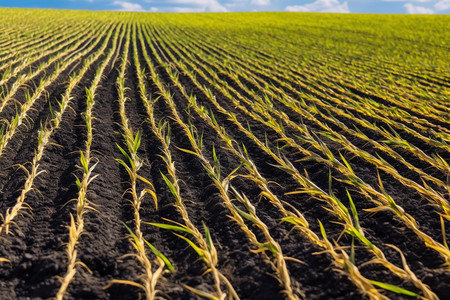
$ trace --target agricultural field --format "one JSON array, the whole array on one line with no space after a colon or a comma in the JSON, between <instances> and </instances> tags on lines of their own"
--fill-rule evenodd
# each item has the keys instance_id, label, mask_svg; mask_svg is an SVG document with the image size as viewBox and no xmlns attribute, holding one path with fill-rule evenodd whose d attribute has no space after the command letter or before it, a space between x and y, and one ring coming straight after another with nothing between
<instances>
[{"instance_id":1,"label":"agricultural field","mask_svg":"<svg viewBox=\"0 0 450 300\"><path fill-rule=\"evenodd\" d=\"M413 16L283 13L173 14L0 9L0 262L0 299L427 299L450 299L450 54L449 16Z\"/></svg>"}]
</instances>

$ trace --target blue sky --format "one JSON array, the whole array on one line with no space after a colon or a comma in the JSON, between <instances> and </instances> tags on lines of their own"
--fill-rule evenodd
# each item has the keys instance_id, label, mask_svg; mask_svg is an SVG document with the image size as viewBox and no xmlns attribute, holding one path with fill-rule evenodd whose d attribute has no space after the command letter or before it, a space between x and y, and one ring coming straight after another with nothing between
<instances>
[{"instance_id":1,"label":"blue sky","mask_svg":"<svg viewBox=\"0 0 450 300\"><path fill-rule=\"evenodd\" d=\"M227 11L231 12L236 11L289 11L312 12L369 13L422 14L450 14L450 0L361 0L357 1L353 0L45 0L0 0L0 7L19 7L42 8L73 9L100 10L117 10L136 11L159 12L223 12Z\"/></svg>"}]
</instances>

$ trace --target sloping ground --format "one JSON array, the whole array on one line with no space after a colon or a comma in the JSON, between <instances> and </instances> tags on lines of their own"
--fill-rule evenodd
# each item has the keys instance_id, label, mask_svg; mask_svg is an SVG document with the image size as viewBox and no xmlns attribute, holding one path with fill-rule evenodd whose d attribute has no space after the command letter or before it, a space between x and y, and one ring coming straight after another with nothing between
<instances>
[{"instance_id":1,"label":"sloping ground","mask_svg":"<svg viewBox=\"0 0 450 300\"><path fill-rule=\"evenodd\" d=\"M0 299L129 299L148 298L187 299L199 296L223 299L407 299L411 298L446 299L450 297L450 251L448 247L450 212L450 98L449 37L444 28L450 20L448 16L380 16L280 13L236 14L153 14L24 10L4 9L0 11L0 115L4 123L0 140Z\"/></svg>"}]
</instances>

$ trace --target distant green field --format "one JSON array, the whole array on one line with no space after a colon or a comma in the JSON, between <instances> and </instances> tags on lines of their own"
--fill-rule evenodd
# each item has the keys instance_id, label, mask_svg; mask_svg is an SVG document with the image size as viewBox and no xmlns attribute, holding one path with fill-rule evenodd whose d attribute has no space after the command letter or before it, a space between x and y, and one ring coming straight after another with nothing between
<instances>
[{"instance_id":1,"label":"distant green field","mask_svg":"<svg viewBox=\"0 0 450 300\"><path fill-rule=\"evenodd\" d=\"M230 13L182 14L0 9L0 299L260 299L450 299L450 51L449 16L375 15L295 13Z\"/></svg>"}]
</instances>

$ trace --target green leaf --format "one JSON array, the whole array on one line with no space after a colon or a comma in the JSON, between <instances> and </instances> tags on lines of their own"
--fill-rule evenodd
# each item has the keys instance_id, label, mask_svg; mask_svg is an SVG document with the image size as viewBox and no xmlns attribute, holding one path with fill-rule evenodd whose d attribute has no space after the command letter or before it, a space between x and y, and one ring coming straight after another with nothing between
<instances>
[{"instance_id":1,"label":"green leaf","mask_svg":"<svg viewBox=\"0 0 450 300\"><path fill-rule=\"evenodd\" d=\"M188 228L176 225L166 224L162 223L158 223L144 222L145 223L154 226L164 229L176 231L187 232L185 233L193 234L193 232L189 229Z\"/></svg>"},{"instance_id":2,"label":"green leaf","mask_svg":"<svg viewBox=\"0 0 450 300\"><path fill-rule=\"evenodd\" d=\"M246 150L245 144L242 143L242 146L246 159L249 160L249 157L247 149Z\"/></svg>"},{"instance_id":3,"label":"green leaf","mask_svg":"<svg viewBox=\"0 0 450 300\"><path fill-rule=\"evenodd\" d=\"M204 258L205 256L205 254L203 250L196 245L195 244L194 242L187 238L181 235L174 233L177 236L181 238L187 242L196 252L200 257Z\"/></svg>"},{"instance_id":4,"label":"green leaf","mask_svg":"<svg viewBox=\"0 0 450 300\"><path fill-rule=\"evenodd\" d=\"M160 172L163 178L166 183L166 184L169 188L173 196L177 199L179 198L179 196L175 187L171 181L161 172Z\"/></svg>"},{"instance_id":5,"label":"green leaf","mask_svg":"<svg viewBox=\"0 0 450 300\"><path fill-rule=\"evenodd\" d=\"M192 292L197 295L204 298L211 300L218 300L220 299L211 294L206 292L201 291L192 287L185 285L184 286L184 287Z\"/></svg>"},{"instance_id":6,"label":"green leaf","mask_svg":"<svg viewBox=\"0 0 450 300\"><path fill-rule=\"evenodd\" d=\"M203 137L204 133L203 130L198 138L197 144L198 144L199 149L203 149Z\"/></svg>"},{"instance_id":7,"label":"green leaf","mask_svg":"<svg viewBox=\"0 0 450 300\"><path fill-rule=\"evenodd\" d=\"M441 224L441 228L443 239L443 243L444 247L450 250L448 245L446 237L446 233L444 219L441 214L440 218Z\"/></svg>"},{"instance_id":8,"label":"green leaf","mask_svg":"<svg viewBox=\"0 0 450 300\"><path fill-rule=\"evenodd\" d=\"M79 178L75 175L74 175L76 179L76 183L78 188L81 189L81 183Z\"/></svg>"},{"instance_id":9,"label":"green leaf","mask_svg":"<svg viewBox=\"0 0 450 300\"><path fill-rule=\"evenodd\" d=\"M350 171L353 175L354 173L354 172L347 160L346 160L342 154L343 153L339 153L341 158L342 159L344 163Z\"/></svg>"},{"instance_id":10,"label":"green leaf","mask_svg":"<svg viewBox=\"0 0 450 300\"><path fill-rule=\"evenodd\" d=\"M376 281L372 280L369 280L369 282L376 286L395 293L420 298L420 296L416 293L410 291L394 285L389 284Z\"/></svg>"},{"instance_id":11,"label":"green leaf","mask_svg":"<svg viewBox=\"0 0 450 300\"><path fill-rule=\"evenodd\" d=\"M357 212L356 207L348 190L346 190L347 192L348 197L352 214L354 219L356 229L358 230L360 229L359 220Z\"/></svg>"},{"instance_id":12,"label":"green leaf","mask_svg":"<svg viewBox=\"0 0 450 300\"><path fill-rule=\"evenodd\" d=\"M360 240L368 247L372 250L375 250L374 245L364 236L355 228L353 228L345 230L351 235L358 238Z\"/></svg>"},{"instance_id":13,"label":"green leaf","mask_svg":"<svg viewBox=\"0 0 450 300\"><path fill-rule=\"evenodd\" d=\"M214 247L212 241L209 229L203 221L203 225L205 232L206 240L209 251L211 251L213 248Z\"/></svg>"},{"instance_id":14,"label":"green leaf","mask_svg":"<svg viewBox=\"0 0 450 300\"><path fill-rule=\"evenodd\" d=\"M215 147L213 144L213 157L215 168L215 173L218 175L220 175L220 165L216 154Z\"/></svg>"},{"instance_id":15,"label":"green leaf","mask_svg":"<svg viewBox=\"0 0 450 300\"><path fill-rule=\"evenodd\" d=\"M154 185L147 179L139 175L135 175L138 177L136 178L147 184L153 189L154 189Z\"/></svg>"},{"instance_id":16,"label":"green leaf","mask_svg":"<svg viewBox=\"0 0 450 300\"><path fill-rule=\"evenodd\" d=\"M151 244L147 241L148 240L143 239L144 241L147 245L157 257L161 258L168 268L169 270L173 271L174 269L173 265L170 262L166 257ZM126 224L122 222L124 226L125 226L129 233L132 237L136 245L139 245L139 240L138 238Z\"/></svg>"},{"instance_id":17,"label":"green leaf","mask_svg":"<svg viewBox=\"0 0 450 300\"><path fill-rule=\"evenodd\" d=\"M258 246L259 248L268 250L272 253L276 255L278 254L278 251L276 247L270 242L265 242L267 243L258 243Z\"/></svg>"},{"instance_id":18,"label":"green leaf","mask_svg":"<svg viewBox=\"0 0 450 300\"><path fill-rule=\"evenodd\" d=\"M280 220L282 221L290 223L294 225L299 225L306 228L308 227L301 219L294 216L286 216L288 217L284 217Z\"/></svg>"},{"instance_id":19,"label":"green leaf","mask_svg":"<svg viewBox=\"0 0 450 300\"><path fill-rule=\"evenodd\" d=\"M132 175L132 171L129 167L123 160L119 159L114 159L125 168L131 178Z\"/></svg>"},{"instance_id":20,"label":"green leaf","mask_svg":"<svg viewBox=\"0 0 450 300\"><path fill-rule=\"evenodd\" d=\"M318 133L321 134L321 135L326 137L330 139L330 140L337 141L339 140L333 133L329 132L322 131Z\"/></svg>"},{"instance_id":21,"label":"green leaf","mask_svg":"<svg viewBox=\"0 0 450 300\"><path fill-rule=\"evenodd\" d=\"M178 148L177 146L177 149L186 153L192 154L196 156L199 156L196 152L182 148Z\"/></svg>"},{"instance_id":22,"label":"green leaf","mask_svg":"<svg viewBox=\"0 0 450 300\"><path fill-rule=\"evenodd\" d=\"M138 238L133 232L126 224L122 222L124 226L125 226L128 231L130 235L133 239L135 244L138 245L139 245L139 240Z\"/></svg>"},{"instance_id":23,"label":"green leaf","mask_svg":"<svg viewBox=\"0 0 450 300\"><path fill-rule=\"evenodd\" d=\"M332 179L331 168L329 168L328 181L329 193L332 194Z\"/></svg>"},{"instance_id":24,"label":"green leaf","mask_svg":"<svg viewBox=\"0 0 450 300\"><path fill-rule=\"evenodd\" d=\"M88 163L87 162L83 152L80 151L80 161L82 165L84 172L85 173L87 174L89 171Z\"/></svg>"},{"instance_id":25,"label":"green leaf","mask_svg":"<svg viewBox=\"0 0 450 300\"><path fill-rule=\"evenodd\" d=\"M254 217L247 213L243 211L233 204L232 203L233 209L234 209L244 218L251 222L255 224L258 224L258 222Z\"/></svg>"},{"instance_id":26,"label":"green leaf","mask_svg":"<svg viewBox=\"0 0 450 300\"><path fill-rule=\"evenodd\" d=\"M55 118L55 114L52 107L51 102L52 101L47 102L49 103L49 107L50 113L53 119Z\"/></svg>"},{"instance_id":27,"label":"green leaf","mask_svg":"<svg viewBox=\"0 0 450 300\"><path fill-rule=\"evenodd\" d=\"M85 87L86 97L87 97L87 101L89 104L92 100L92 95L91 90L87 87Z\"/></svg>"},{"instance_id":28,"label":"green leaf","mask_svg":"<svg viewBox=\"0 0 450 300\"><path fill-rule=\"evenodd\" d=\"M164 123L166 124L166 127L165 140L168 147L170 144L171 128L169 123L168 122Z\"/></svg>"},{"instance_id":29,"label":"green leaf","mask_svg":"<svg viewBox=\"0 0 450 300\"><path fill-rule=\"evenodd\" d=\"M126 151L121 147L117 144L116 145L124 156L129 160L131 166L133 165L133 161Z\"/></svg>"},{"instance_id":30,"label":"green leaf","mask_svg":"<svg viewBox=\"0 0 450 300\"><path fill-rule=\"evenodd\" d=\"M212 111L210 111L210 116L214 125L218 126L217 120L216 120L214 115Z\"/></svg>"},{"instance_id":31,"label":"green leaf","mask_svg":"<svg viewBox=\"0 0 450 300\"><path fill-rule=\"evenodd\" d=\"M163 261L170 271L176 270L175 269L168 259L158 250L151 244L146 240L144 238L144 242L147 244L154 254L162 260L164 260Z\"/></svg>"},{"instance_id":32,"label":"green leaf","mask_svg":"<svg viewBox=\"0 0 450 300\"><path fill-rule=\"evenodd\" d=\"M280 165L273 164L269 163L267 163L267 164L277 168L287 173L293 175L291 174L296 174L295 170L289 167L284 166Z\"/></svg>"},{"instance_id":33,"label":"green leaf","mask_svg":"<svg viewBox=\"0 0 450 300\"><path fill-rule=\"evenodd\" d=\"M297 191L289 192L285 193L285 195L304 194L312 194L310 195L322 194L322 192L318 190L310 189L305 188L305 189Z\"/></svg>"},{"instance_id":34,"label":"green leaf","mask_svg":"<svg viewBox=\"0 0 450 300\"><path fill-rule=\"evenodd\" d=\"M135 153L138 149L141 143L141 136L139 130L136 134L134 141L133 148L133 149Z\"/></svg>"},{"instance_id":35,"label":"green leaf","mask_svg":"<svg viewBox=\"0 0 450 300\"><path fill-rule=\"evenodd\" d=\"M327 235L324 227L320 220L318 220L318 221L320 228L321 233L325 241L326 239L327 241Z\"/></svg>"}]
</instances>

